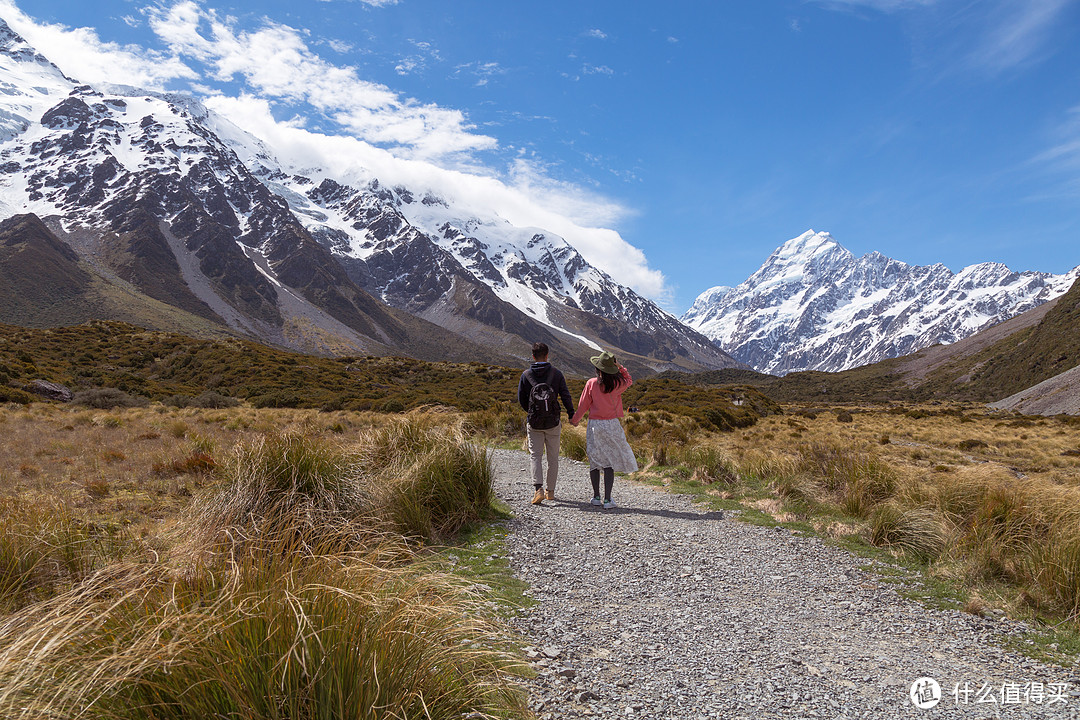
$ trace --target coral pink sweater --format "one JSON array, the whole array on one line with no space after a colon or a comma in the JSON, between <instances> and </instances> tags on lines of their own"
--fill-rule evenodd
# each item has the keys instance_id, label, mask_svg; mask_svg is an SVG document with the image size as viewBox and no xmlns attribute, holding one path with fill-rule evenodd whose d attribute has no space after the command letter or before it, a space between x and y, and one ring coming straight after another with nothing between
<instances>
[{"instance_id":1,"label":"coral pink sweater","mask_svg":"<svg viewBox=\"0 0 1080 720\"><path fill-rule=\"evenodd\" d=\"M588 411L590 419L600 420L620 418L624 416L622 398L622 393L632 385L632 379L626 367L620 367L620 373L624 380L615 387L611 393L604 393L603 388L598 378L592 378L587 381L580 398L577 410L571 422L576 425Z\"/></svg>"}]
</instances>

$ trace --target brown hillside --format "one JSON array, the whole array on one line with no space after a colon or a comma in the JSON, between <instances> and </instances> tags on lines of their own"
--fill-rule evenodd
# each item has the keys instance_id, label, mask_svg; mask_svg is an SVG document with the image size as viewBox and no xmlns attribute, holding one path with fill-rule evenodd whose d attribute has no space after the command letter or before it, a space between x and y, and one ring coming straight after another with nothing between
<instances>
[{"instance_id":1,"label":"brown hillside","mask_svg":"<svg viewBox=\"0 0 1080 720\"><path fill-rule=\"evenodd\" d=\"M92 278L80 265L78 255L55 237L35 215L17 215L0 222L0 322L33 326L49 325L58 322L81 322L94 317L97 303L89 300Z\"/></svg>"},{"instance_id":2,"label":"brown hillside","mask_svg":"<svg viewBox=\"0 0 1080 720\"><path fill-rule=\"evenodd\" d=\"M1017 392L1062 373L1080 364L1080 280L1078 280L1027 336L1012 344L1007 339L1001 343L1002 351L998 356L983 364L972 376L971 384L980 387L997 399Z\"/></svg>"}]
</instances>

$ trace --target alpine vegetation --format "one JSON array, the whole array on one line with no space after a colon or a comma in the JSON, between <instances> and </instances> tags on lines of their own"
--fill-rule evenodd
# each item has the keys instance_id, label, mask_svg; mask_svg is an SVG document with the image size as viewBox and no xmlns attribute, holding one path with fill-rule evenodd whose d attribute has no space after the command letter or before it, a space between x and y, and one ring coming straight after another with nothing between
<instances>
[{"instance_id":1,"label":"alpine vegetation","mask_svg":"<svg viewBox=\"0 0 1080 720\"><path fill-rule=\"evenodd\" d=\"M506 630L492 615L487 600L461 579L432 571L429 563L416 562L420 542L451 538L463 525L486 518L491 502L491 476L486 451L468 442L461 422L446 414L414 414L391 421L376 419L352 443L307 421L264 432L247 432L229 456L214 465L212 483L195 495L170 530L157 537L119 538L127 547L98 549L106 536L62 532L63 517L52 511L28 511L5 505L0 544L0 600L8 614L0 617L0 716L14 718L304 718L505 717L521 715L523 703L516 679L523 671ZM142 432L151 442L192 443L190 428L180 437ZM132 431L146 422L145 410L129 410ZM199 446L216 453L216 442L196 437ZM124 423L103 432L130 432ZM215 419L228 425L229 409Z\"/></svg>"}]
</instances>

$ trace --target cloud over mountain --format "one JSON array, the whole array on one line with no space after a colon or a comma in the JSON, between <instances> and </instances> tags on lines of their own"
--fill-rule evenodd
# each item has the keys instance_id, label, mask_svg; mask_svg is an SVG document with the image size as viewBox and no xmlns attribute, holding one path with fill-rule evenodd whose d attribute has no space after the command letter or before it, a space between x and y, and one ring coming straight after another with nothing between
<instances>
[{"instance_id":1,"label":"cloud over mountain","mask_svg":"<svg viewBox=\"0 0 1080 720\"><path fill-rule=\"evenodd\" d=\"M237 124L275 146L282 155L308 159L308 164L331 164L343 177L374 166L385 182L405 184L459 200L484 214L495 214L516 224L546 227L562 236L592 263L649 298L663 301L670 295L663 273L650 267L643 251L627 243L613 226L629 214L629 209L588 189L553 178L542 162L528 161L503 150L495 138L478 132L461 110L418 101L377 82L365 80L357 67L335 64L318 53L303 30L265 19L245 28L237 20L190 0L150 7L144 15L162 48L122 45L103 41L93 29L42 23L21 11L12 0L0 0L0 14L15 30L80 81L192 92Z\"/></svg>"}]
</instances>

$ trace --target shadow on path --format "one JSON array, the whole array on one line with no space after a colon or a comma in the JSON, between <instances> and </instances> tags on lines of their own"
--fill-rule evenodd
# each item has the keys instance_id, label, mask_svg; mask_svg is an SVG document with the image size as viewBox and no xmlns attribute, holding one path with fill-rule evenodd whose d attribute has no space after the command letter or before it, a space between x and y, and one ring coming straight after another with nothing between
<instances>
[{"instance_id":1,"label":"shadow on path","mask_svg":"<svg viewBox=\"0 0 1080 720\"><path fill-rule=\"evenodd\" d=\"M555 499L557 500L546 500L545 503L549 503L554 507L562 506L576 509L581 512L617 515L633 514L638 515L645 515L669 519L699 521L718 521L724 519L723 511L711 511L698 513L659 509L642 508L619 506L612 509L605 509L600 506L593 505L588 501L574 501Z\"/></svg>"}]
</instances>

